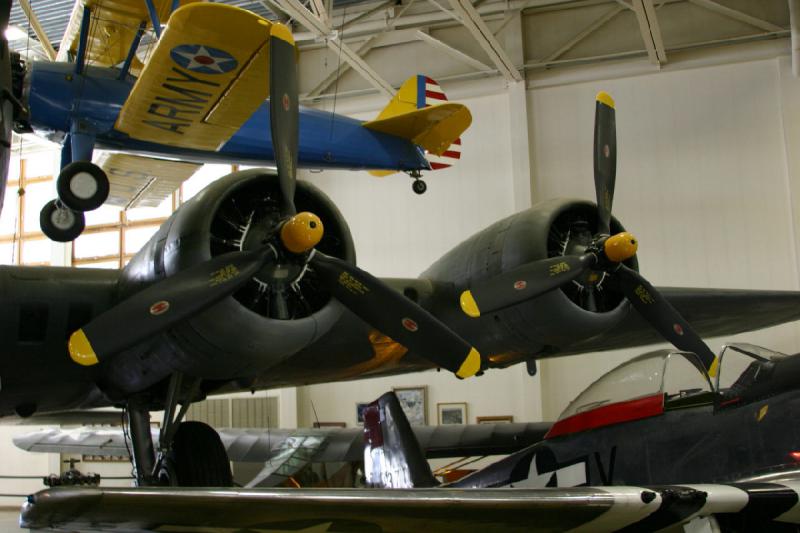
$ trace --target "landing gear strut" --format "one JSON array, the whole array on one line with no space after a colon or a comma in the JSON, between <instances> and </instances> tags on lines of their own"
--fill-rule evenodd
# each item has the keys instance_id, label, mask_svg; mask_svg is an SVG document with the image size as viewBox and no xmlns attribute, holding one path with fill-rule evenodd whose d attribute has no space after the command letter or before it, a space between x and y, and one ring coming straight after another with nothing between
<instances>
[{"instance_id":1,"label":"landing gear strut","mask_svg":"<svg viewBox=\"0 0 800 533\"><path fill-rule=\"evenodd\" d=\"M233 482L228 456L217 432L211 427L201 422L182 421L193 398L198 395L200 380L195 380L187 387L183 387L184 376L180 373L174 373L170 381L164 412L164 419L155 448L150 431L148 405L139 399L131 399L128 404L128 412L132 446L132 455L137 486L156 485L223 487L232 486ZM186 399L180 402L178 396L182 396ZM176 413L179 402L181 408Z\"/></svg>"},{"instance_id":2,"label":"landing gear strut","mask_svg":"<svg viewBox=\"0 0 800 533\"><path fill-rule=\"evenodd\" d=\"M420 195L425 193L427 189L427 184L421 179L422 175L419 170L415 170L408 173L413 180L412 189L415 193Z\"/></svg>"}]
</instances>

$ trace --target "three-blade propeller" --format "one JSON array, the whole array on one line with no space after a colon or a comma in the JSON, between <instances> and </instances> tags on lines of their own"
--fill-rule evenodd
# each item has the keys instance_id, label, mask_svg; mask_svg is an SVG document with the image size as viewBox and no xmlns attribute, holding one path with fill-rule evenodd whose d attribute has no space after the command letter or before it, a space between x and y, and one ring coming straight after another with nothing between
<instances>
[{"instance_id":1,"label":"three-blade propeller","mask_svg":"<svg viewBox=\"0 0 800 533\"><path fill-rule=\"evenodd\" d=\"M275 233L279 236L271 245L281 249L277 253L270 247L232 252L193 266L148 287L100 315L70 337L69 348L72 359L83 365L96 364L197 314L238 289L280 253L305 262L314 271L323 287L361 319L421 356L463 378L476 374L481 368L481 356L476 350L431 314L377 278L347 262L324 254L314 248L323 237L323 222L311 212L296 213L294 202L298 141L298 96L296 50L291 34L285 26L272 24L270 39L270 106L271 128L282 199L282 219Z\"/></svg>"},{"instance_id":2,"label":"three-blade propeller","mask_svg":"<svg viewBox=\"0 0 800 533\"><path fill-rule=\"evenodd\" d=\"M609 237L616 171L616 134L614 101L606 92L600 92L596 99L594 158L594 175L598 212L597 233L582 255L563 255L525 264L515 269L475 284L461 295L460 302L463 312L472 317L478 317L482 313L497 311L532 299L588 274L595 273L594 278L600 280L603 273L616 278L625 296L639 313L667 340L680 350L695 353L707 372L714 374L716 357L688 323L656 289L636 271L622 263L634 256L639 246L634 236L626 231Z\"/></svg>"}]
</instances>

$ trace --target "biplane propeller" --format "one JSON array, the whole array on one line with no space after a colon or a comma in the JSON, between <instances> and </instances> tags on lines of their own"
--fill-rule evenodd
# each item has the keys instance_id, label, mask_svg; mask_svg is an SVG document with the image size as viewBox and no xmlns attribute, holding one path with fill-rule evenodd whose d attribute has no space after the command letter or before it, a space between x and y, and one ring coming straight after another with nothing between
<instances>
[{"instance_id":1,"label":"biplane propeller","mask_svg":"<svg viewBox=\"0 0 800 533\"><path fill-rule=\"evenodd\" d=\"M597 231L588 246L572 248L570 253L528 263L489 279L477 282L461 294L460 303L462 310L471 317L478 317L483 313L494 312L535 298L580 278L591 286L607 276L616 281L627 299L641 315L664 338L680 350L696 353L707 372L714 374L716 356L680 314L640 273L623 263L637 254L638 240L630 233L626 232L610 235L613 198L615 185L617 150L614 101L606 92L599 92L596 99L594 142L594 179L598 212Z\"/></svg>"},{"instance_id":2,"label":"biplane propeller","mask_svg":"<svg viewBox=\"0 0 800 533\"><path fill-rule=\"evenodd\" d=\"M98 316L71 336L69 343L70 354L75 361L85 365L91 365L110 358L127 348L203 311L216 302L232 294L258 272L263 279L286 269L265 269L271 274L264 274L265 267L272 264L301 264L301 277L308 267L316 272L324 288L364 321L435 364L465 379L481 370L481 357L478 351L431 314L372 275L343 260L325 254L314 248L322 239L324 228L319 216L309 212L296 213L294 202L297 160L298 126L298 100L296 50L290 31L285 25L272 24L270 40L270 86L271 126L282 199L282 216L269 235L252 249L230 252L186 269L149 287ZM153 302L169 307L169 312L153 312ZM124 323L128 326L122 330L117 326Z\"/></svg>"}]
</instances>

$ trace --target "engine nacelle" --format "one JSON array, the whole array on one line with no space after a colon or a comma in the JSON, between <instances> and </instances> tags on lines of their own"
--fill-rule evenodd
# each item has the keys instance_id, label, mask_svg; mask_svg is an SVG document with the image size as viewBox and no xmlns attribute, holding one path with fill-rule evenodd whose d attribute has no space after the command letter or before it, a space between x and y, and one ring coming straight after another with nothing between
<instances>
[{"instance_id":1,"label":"engine nacelle","mask_svg":"<svg viewBox=\"0 0 800 533\"><path fill-rule=\"evenodd\" d=\"M109 362L110 375L142 376L134 388L159 380L176 369L193 376L211 379L231 379L260 373L313 342L332 327L342 312L341 305L315 283L315 274L308 270L301 280L277 296L258 278L258 274L235 293L167 332L145 352L122 353ZM273 232L280 217L281 197L277 175L262 169L255 169L233 173L216 181L178 209L122 271L119 297L123 298L160 279L218 255L238 250L256 238L260 244ZM316 249L354 263L355 253L350 231L342 215L330 199L312 184L298 181L295 200L298 211L312 211L322 219L326 233ZM273 301L281 297L281 312L276 316ZM273 264L267 268L283 268Z\"/></svg>"},{"instance_id":2,"label":"engine nacelle","mask_svg":"<svg viewBox=\"0 0 800 533\"><path fill-rule=\"evenodd\" d=\"M432 279L436 291L452 292L448 305L435 310L436 314L453 324L455 329L500 367L534 355L545 356L552 347L561 349L604 332L619 322L630 308L621 291L610 283L592 284L591 302L588 298L587 285L580 280L566 284L559 290L554 290L528 302L474 319L466 317L458 307L458 295L474 282L492 277L527 263L565 254L580 253L591 241L597 226L597 207L589 201L559 199L542 202L529 209L506 218L463 241L431 266L421 277ZM619 222L612 218L611 225L612 234L625 230ZM635 257L625 263L636 270L637 264Z\"/></svg>"}]
</instances>

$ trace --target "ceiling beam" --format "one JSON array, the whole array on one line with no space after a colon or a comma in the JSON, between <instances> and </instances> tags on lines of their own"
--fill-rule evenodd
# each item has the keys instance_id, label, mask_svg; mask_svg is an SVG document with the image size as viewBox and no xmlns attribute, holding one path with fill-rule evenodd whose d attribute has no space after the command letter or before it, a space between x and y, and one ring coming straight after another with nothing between
<instances>
[{"instance_id":1,"label":"ceiling beam","mask_svg":"<svg viewBox=\"0 0 800 533\"><path fill-rule=\"evenodd\" d=\"M341 28L342 30L348 28L353 24L370 16L380 11L387 9L395 4L397 0L388 0L380 4L371 9L358 14L353 17L342 23Z\"/></svg>"},{"instance_id":2,"label":"ceiling beam","mask_svg":"<svg viewBox=\"0 0 800 533\"><path fill-rule=\"evenodd\" d=\"M462 23L473 36L508 82L522 81L522 76L511 60L469 0L449 0L454 12L460 19Z\"/></svg>"},{"instance_id":3,"label":"ceiling beam","mask_svg":"<svg viewBox=\"0 0 800 533\"><path fill-rule=\"evenodd\" d=\"M275 0L284 11L307 29L326 41L326 46L340 55L342 59L349 63L352 69L357 72L374 87L390 98L394 96L395 92L391 85L366 63L366 61L342 41L342 36L337 34L333 29L301 4L299 0Z\"/></svg>"},{"instance_id":4,"label":"ceiling beam","mask_svg":"<svg viewBox=\"0 0 800 533\"><path fill-rule=\"evenodd\" d=\"M688 1L696 5L738 21L751 25L768 32L775 32L784 30L784 28L734 9L728 7L720 4L712 0L690 0Z\"/></svg>"},{"instance_id":5,"label":"ceiling beam","mask_svg":"<svg viewBox=\"0 0 800 533\"><path fill-rule=\"evenodd\" d=\"M659 67L667 61L665 49L658 21L656 15L653 0L632 0L631 6L636 16L644 44L647 51L650 62Z\"/></svg>"},{"instance_id":6,"label":"ceiling beam","mask_svg":"<svg viewBox=\"0 0 800 533\"><path fill-rule=\"evenodd\" d=\"M30 4L29 0L19 0L19 3L23 10L37 38L50 61L55 61L57 54L44 30L40 24L38 19Z\"/></svg>"},{"instance_id":7,"label":"ceiling beam","mask_svg":"<svg viewBox=\"0 0 800 533\"><path fill-rule=\"evenodd\" d=\"M330 27L330 19L324 5L322 0L310 0L310 5L314 8L314 12L320 19L325 25Z\"/></svg>"},{"instance_id":8,"label":"ceiling beam","mask_svg":"<svg viewBox=\"0 0 800 533\"><path fill-rule=\"evenodd\" d=\"M447 44L440 40L435 38L424 32L417 30L416 35L419 40L423 41L437 49L466 64L479 71L491 71L495 69L455 48Z\"/></svg>"},{"instance_id":9,"label":"ceiling beam","mask_svg":"<svg viewBox=\"0 0 800 533\"><path fill-rule=\"evenodd\" d=\"M284 11L278 3L273 0L260 0L261 5L266 9L274 13L278 17L279 21L285 24L288 22L291 17Z\"/></svg>"},{"instance_id":10,"label":"ceiling beam","mask_svg":"<svg viewBox=\"0 0 800 533\"><path fill-rule=\"evenodd\" d=\"M311 98L319 96L339 79L351 68L350 63L345 63L340 65L305 95L304 98ZM362 58L374 47L380 36L374 35L363 42L356 52Z\"/></svg>"},{"instance_id":11,"label":"ceiling beam","mask_svg":"<svg viewBox=\"0 0 800 533\"><path fill-rule=\"evenodd\" d=\"M544 60L545 62L555 60L562 56L571 49L603 26L620 13L626 9L620 6L611 9L600 18L593 22L578 34L549 56Z\"/></svg>"}]
</instances>

